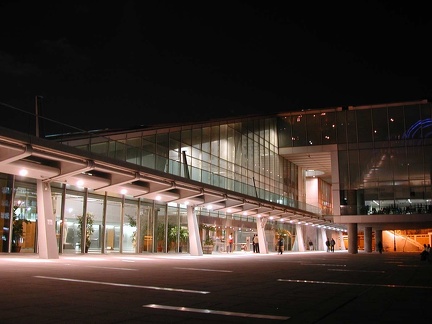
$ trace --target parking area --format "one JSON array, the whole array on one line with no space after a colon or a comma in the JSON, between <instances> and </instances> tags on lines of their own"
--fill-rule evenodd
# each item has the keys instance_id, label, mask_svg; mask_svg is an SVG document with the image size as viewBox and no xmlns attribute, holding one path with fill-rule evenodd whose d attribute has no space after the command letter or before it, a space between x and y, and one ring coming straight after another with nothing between
<instances>
[{"instance_id":1,"label":"parking area","mask_svg":"<svg viewBox=\"0 0 432 324\"><path fill-rule=\"evenodd\" d=\"M185 254L144 254L140 255L98 254L61 255L59 259L45 260L33 254L0 254L0 274L3 301L0 307L2 322L27 323L31 321L41 323L267 323L287 322L292 323L375 323L426 320L429 316L429 306L432 302L432 264L420 260L419 253L369 253L349 254L345 251L330 253L315 251L260 254L241 251L230 254L218 253L198 257Z\"/></svg>"}]
</instances>

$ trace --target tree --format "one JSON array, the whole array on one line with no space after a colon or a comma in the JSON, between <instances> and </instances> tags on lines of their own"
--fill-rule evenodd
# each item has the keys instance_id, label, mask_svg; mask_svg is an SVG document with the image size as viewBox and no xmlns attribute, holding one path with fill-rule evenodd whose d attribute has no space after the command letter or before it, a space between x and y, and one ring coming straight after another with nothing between
<instances>
[{"instance_id":1,"label":"tree","mask_svg":"<svg viewBox=\"0 0 432 324\"><path fill-rule=\"evenodd\" d=\"M210 237L210 232L212 232L216 231L216 227L211 225L204 224L200 224L200 228L205 230L204 246L205 245L213 245L213 240L211 236Z\"/></svg>"},{"instance_id":2,"label":"tree","mask_svg":"<svg viewBox=\"0 0 432 324\"><path fill-rule=\"evenodd\" d=\"M93 226L94 221L94 217L92 213L87 213L86 216L86 229L85 234L86 232L85 245L85 252L87 253L89 248L91 244L91 240L90 238L94 231ZM81 216L77 216L78 224L78 236L80 240L79 246L81 247L82 237L83 233L82 235L83 220L84 222L83 216L79 215Z\"/></svg>"},{"instance_id":3,"label":"tree","mask_svg":"<svg viewBox=\"0 0 432 324\"><path fill-rule=\"evenodd\" d=\"M20 250L21 244L21 240L24 234L24 223L28 224L30 221L26 219L20 218L16 216L15 215L13 223L12 238L12 251L16 251Z\"/></svg>"}]
</instances>

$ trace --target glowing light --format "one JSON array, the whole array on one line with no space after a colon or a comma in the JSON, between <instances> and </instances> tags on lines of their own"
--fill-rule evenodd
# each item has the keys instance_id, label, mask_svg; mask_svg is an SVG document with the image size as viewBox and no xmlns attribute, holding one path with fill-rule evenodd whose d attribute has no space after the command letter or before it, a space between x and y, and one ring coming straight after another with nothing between
<instances>
[{"instance_id":1,"label":"glowing light","mask_svg":"<svg viewBox=\"0 0 432 324\"><path fill-rule=\"evenodd\" d=\"M26 176L28 174L28 170L24 169L23 169L19 171L19 174L22 176Z\"/></svg>"}]
</instances>

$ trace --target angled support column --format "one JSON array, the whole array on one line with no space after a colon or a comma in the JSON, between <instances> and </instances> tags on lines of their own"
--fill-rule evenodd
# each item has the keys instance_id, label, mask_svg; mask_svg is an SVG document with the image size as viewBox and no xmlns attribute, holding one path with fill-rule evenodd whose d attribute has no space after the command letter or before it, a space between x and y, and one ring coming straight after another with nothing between
<instances>
[{"instance_id":1,"label":"angled support column","mask_svg":"<svg viewBox=\"0 0 432 324\"><path fill-rule=\"evenodd\" d=\"M37 196L38 236L37 242L38 244L38 253L40 258L47 259L59 259L55 227L55 217L53 213L51 190L50 184L42 182L41 180L37 180Z\"/></svg>"},{"instance_id":2,"label":"angled support column","mask_svg":"<svg viewBox=\"0 0 432 324\"><path fill-rule=\"evenodd\" d=\"M300 224L296 224L296 240L295 245L296 243L299 252L303 252L306 251L304 242L303 229L301 225Z\"/></svg>"},{"instance_id":3,"label":"angled support column","mask_svg":"<svg viewBox=\"0 0 432 324\"><path fill-rule=\"evenodd\" d=\"M343 234L343 232L341 231L339 231L340 248L340 249L344 251L346 250L344 239Z\"/></svg>"},{"instance_id":4,"label":"angled support column","mask_svg":"<svg viewBox=\"0 0 432 324\"><path fill-rule=\"evenodd\" d=\"M200 238L199 231L199 229L194 206L187 205L187 218L189 237L189 243L190 255L197 256L202 256L203 254Z\"/></svg>"},{"instance_id":5,"label":"angled support column","mask_svg":"<svg viewBox=\"0 0 432 324\"><path fill-rule=\"evenodd\" d=\"M325 251L327 251L326 240L327 242L327 234L325 229L323 228L321 228L321 234L320 241L322 246L322 250Z\"/></svg>"},{"instance_id":6,"label":"angled support column","mask_svg":"<svg viewBox=\"0 0 432 324\"><path fill-rule=\"evenodd\" d=\"M257 231L259 243L259 252L264 254L268 254L269 253L268 248L268 246L265 233L265 226L267 221L267 217L258 217L256 218L257 222Z\"/></svg>"}]
</instances>

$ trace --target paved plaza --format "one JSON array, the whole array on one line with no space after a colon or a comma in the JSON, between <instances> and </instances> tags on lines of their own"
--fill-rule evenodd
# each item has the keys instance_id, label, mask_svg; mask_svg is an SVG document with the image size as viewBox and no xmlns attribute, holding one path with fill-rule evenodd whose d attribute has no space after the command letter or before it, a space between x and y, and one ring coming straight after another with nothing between
<instances>
[{"instance_id":1,"label":"paved plaza","mask_svg":"<svg viewBox=\"0 0 432 324\"><path fill-rule=\"evenodd\" d=\"M161 254L123 255L112 253L104 255L98 254L61 255L59 259L51 260L41 259L35 254L0 254L0 273L2 297L0 323L251 323L384 323L428 321L432 302L432 263L421 261L418 253L391 252L380 254L375 252L351 254L345 251L328 252L308 251L303 253L297 252L258 254L250 252L221 253L198 257L187 254Z\"/></svg>"}]
</instances>

